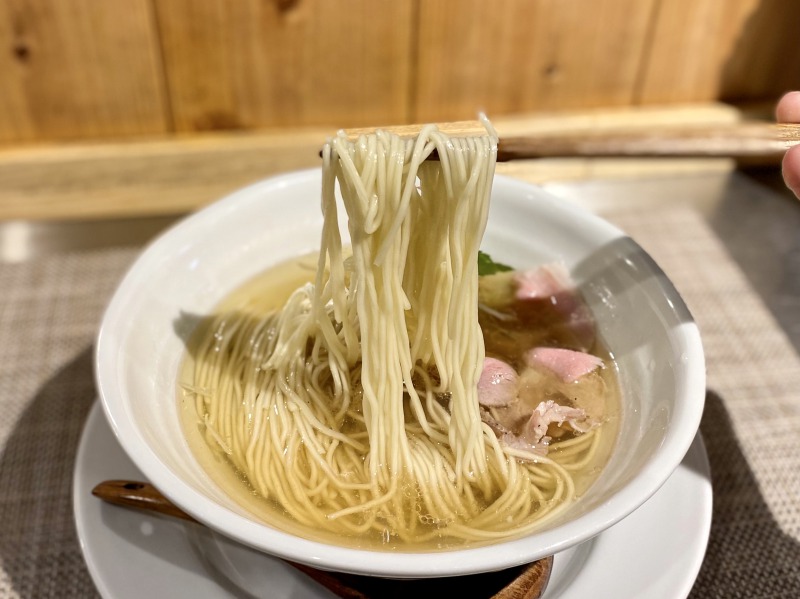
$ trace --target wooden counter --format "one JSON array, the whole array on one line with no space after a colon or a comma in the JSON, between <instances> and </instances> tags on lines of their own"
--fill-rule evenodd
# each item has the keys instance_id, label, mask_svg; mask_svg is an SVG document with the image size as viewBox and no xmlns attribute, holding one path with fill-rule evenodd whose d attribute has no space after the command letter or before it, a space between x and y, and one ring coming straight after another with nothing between
<instances>
[{"instance_id":1,"label":"wooden counter","mask_svg":"<svg viewBox=\"0 0 800 599\"><path fill-rule=\"evenodd\" d=\"M230 134L210 134L131 141L34 145L0 149L0 219L79 219L174 214L193 210L249 183L277 173L317 166L319 147L332 130L320 128ZM607 132L734 123L744 118L741 111L723 104L701 104L659 108L622 109L497 118L493 121L501 136L571 132ZM667 176L690 172L730 171L734 166L732 161L723 159L698 160L572 159L523 160L498 165L498 172L537 183L660 175Z\"/></svg>"}]
</instances>

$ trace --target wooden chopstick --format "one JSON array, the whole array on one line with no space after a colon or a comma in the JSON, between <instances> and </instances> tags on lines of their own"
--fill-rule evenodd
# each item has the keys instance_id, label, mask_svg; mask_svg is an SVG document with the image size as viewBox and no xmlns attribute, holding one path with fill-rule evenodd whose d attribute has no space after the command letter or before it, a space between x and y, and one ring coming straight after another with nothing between
<instances>
[{"instance_id":1,"label":"wooden chopstick","mask_svg":"<svg viewBox=\"0 0 800 599\"><path fill-rule=\"evenodd\" d=\"M721 126L681 128L669 127L657 127L646 131L548 134L501 138L498 143L497 162L541 158L725 158L770 160L779 159L787 149L800 143L800 124L776 124L749 122ZM485 131L477 120L438 124L439 128L452 136L480 135ZM420 130L419 124L384 129L402 136L413 136ZM354 140L361 134L372 132L376 129L346 129L347 136ZM435 151L428 159L437 161L438 157Z\"/></svg>"},{"instance_id":2,"label":"wooden chopstick","mask_svg":"<svg viewBox=\"0 0 800 599\"><path fill-rule=\"evenodd\" d=\"M743 123L733 125L685 129L663 128L639 132L579 135L572 134L501 138L498 144L498 161L551 157L599 157L618 158L622 157L639 158L652 157L711 158L715 157L734 158L770 158L782 156L788 148L800 143L800 125L792 124Z\"/></svg>"}]
</instances>

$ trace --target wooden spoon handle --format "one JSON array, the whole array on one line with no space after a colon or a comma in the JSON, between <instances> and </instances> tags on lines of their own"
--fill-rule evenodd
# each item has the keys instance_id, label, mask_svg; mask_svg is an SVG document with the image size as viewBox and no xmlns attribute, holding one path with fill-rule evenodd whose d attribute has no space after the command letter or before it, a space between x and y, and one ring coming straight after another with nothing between
<instances>
[{"instance_id":1,"label":"wooden spoon handle","mask_svg":"<svg viewBox=\"0 0 800 599\"><path fill-rule=\"evenodd\" d=\"M194 518L173 504L149 483L126 480L110 480L99 483L92 490L92 495L112 504L141 509L193 522L197 522Z\"/></svg>"},{"instance_id":2,"label":"wooden spoon handle","mask_svg":"<svg viewBox=\"0 0 800 599\"><path fill-rule=\"evenodd\" d=\"M286 560L291 565L301 571L338 596L344 599L370 599L417 596L439 596L489 597L493 599L539 599L547 585L552 570L553 556L526 565L498 572L442 579L391 580L324 571ZM112 504L145 510L198 523L194 518L173 504L149 483L125 480L108 480L100 483L93 488L92 494L99 498Z\"/></svg>"}]
</instances>

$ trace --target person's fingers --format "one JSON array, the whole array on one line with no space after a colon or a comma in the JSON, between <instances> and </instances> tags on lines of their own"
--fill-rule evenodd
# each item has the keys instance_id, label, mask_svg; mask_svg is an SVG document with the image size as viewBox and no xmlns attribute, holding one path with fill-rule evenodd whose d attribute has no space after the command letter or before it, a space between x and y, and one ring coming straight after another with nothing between
<instances>
[{"instance_id":1,"label":"person's fingers","mask_svg":"<svg viewBox=\"0 0 800 599\"><path fill-rule=\"evenodd\" d=\"M785 94L778 102L776 108L776 118L778 122L787 123L800 123L800 91L793 91Z\"/></svg>"},{"instance_id":2,"label":"person's fingers","mask_svg":"<svg viewBox=\"0 0 800 599\"><path fill-rule=\"evenodd\" d=\"M786 184L794 193L800 199L800 146L796 146L789 149L786 153L783 159L782 168L783 177ZM800 91L787 92L778 102L775 111L776 121L783 123L800 123Z\"/></svg>"},{"instance_id":3,"label":"person's fingers","mask_svg":"<svg viewBox=\"0 0 800 599\"><path fill-rule=\"evenodd\" d=\"M800 146L796 146L789 149L784 156L782 167L784 181L789 188L800 198Z\"/></svg>"}]
</instances>

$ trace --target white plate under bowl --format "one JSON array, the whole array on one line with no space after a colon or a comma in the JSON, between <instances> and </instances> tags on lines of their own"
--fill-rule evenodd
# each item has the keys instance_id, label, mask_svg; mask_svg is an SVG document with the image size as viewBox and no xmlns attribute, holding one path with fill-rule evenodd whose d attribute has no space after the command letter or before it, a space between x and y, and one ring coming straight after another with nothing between
<instances>
[{"instance_id":1,"label":"white plate under bowl","mask_svg":"<svg viewBox=\"0 0 800 599\"><path fill-rule=\"evenodd\" d=\"M89 416L79 448L73 484L73 496L76 526L85 560L100 594L107 599L157 599L177 597L216 599L235 597L254 597L276 599L332 599L334 595L285 563L191 524L107 504L91 495L91 489L101 481L113 479L145 480L141 473L121 449L96 403ZM699 434L682 462L663 487L649 501L624 520L589 541L555 556L553 573L543 599L584 599L591 597L681 599L687 596L700 568L707 545L711 522L712 496L708 460ZM210 564L205 555L223 555L223 559Z\"/></svg>"},{"instance_id":2,"label":"white plate under bowl","mask_svg":"<svg viewBox=\"0 0 800 599\"><path fill-rule=\"evenodd\" d=\"M195 518L231 538L274 555L324 569L395 578L439 577L502 569L557 553L588 539L618 522L652 496L677 467L697 433L705 395L705 368L699 332L678 293L660 269L638 245L618 229L586 211L564 203L532 185L505 177L495 177L488 225L482 247L501 261L522 268L557 259L566 263L593 312L600 333L617 362L624 407L616 447L602 473L582 497L536 533L488 546L433 553L367 551L336 546L295 537L257 521L207 475L187 445L179 419L175 388L191 315L206 315L228 293L272 264L318 248L322 219L319 207L321 180L319 169L278 176L243 189L183 220L147 247L123 279L106 310L98 340L95 363L100 397L110 424L125 452L158 489Z\"/></svg>"}]
</instances>

